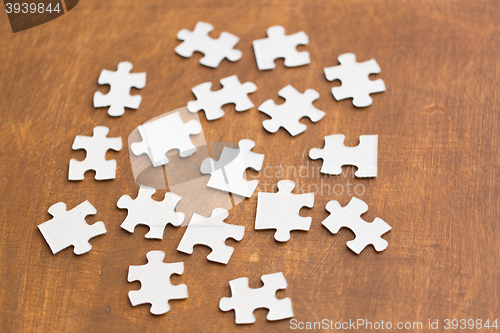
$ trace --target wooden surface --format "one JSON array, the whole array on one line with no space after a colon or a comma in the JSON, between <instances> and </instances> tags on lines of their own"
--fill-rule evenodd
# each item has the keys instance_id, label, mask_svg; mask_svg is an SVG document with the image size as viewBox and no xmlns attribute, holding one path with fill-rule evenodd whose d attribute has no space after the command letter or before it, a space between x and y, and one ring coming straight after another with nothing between
<instances>
[{"instance_id":1,"label":"wooden surface","mask_svg":"<svg viewBox=\"0 0 500 333\"><path fill-rule=\"evenodd\" d=\"M440 320L440 332L445 319L500 319L499 226L500 140L498 134L500 98L499 94L500 10L496 1L250 1L242 3L231 1L109 1L85 0L63 17L24 32L12 34L6 15L0 14L0 129L1 133L0 252L0 328L2 332L165 332L238 331L275 332L290 331L290 321L267 322L267 310L256 310L257 323L240 327L234 324L234 312L219 311L219 298L230 295L229 280L248 275L252 287L261 286L260 275L282 271L290 285L278 297L291 297L297 321L345 321L360 319L388 322ZM309 148L322 147L325 134L345 133L347 145L355 145L360 134L379 134L379 173L377 179L315 176L290 178L301 185L328 183L346 189L342 195L317 193L314 208L301 210L303 216L313 216L310 232L293 232L290 242L277 244L271 231L254 231L256 195L233 208L226 222L247 227L242 242L227 241L236 250L227 266L206 261L209 248L196 246L193 256L175 251L185 229L168 226L163 241L144 240L145 226L130 234L119 227L127 213L115 206L122 194L137 195L127 150L108 153L107 158L119 161L116 180L96 182L91 172L80 182L67 181L69 159L83 159L86 152L70 150L76 135L90 135L94 125L109 126L111 135L126 138L133 129L151 118L183 106L193 98L191 87L210 80L216 90L220 79L233 74L258 86L251 99L257 106L270 97L279 104L278 90L290 83L300 91L313 87L321 96L314 105L328 114L317 124L304 119L308 131L293 138L282 129L272 136L260 125L267 116L254 109L237 114L232 105L225 106L226 117L209 123L200 113L206 142L234 142L247 137L257 143L255 151L266 154L264 166L320 167L321 161L311 162L307 156ZM148 250L165 250L167 262L185 262L185 274L171 278L174 284L186 283L190 298L171 302L171 309L165 316L151 316L148 304L132 308L126 294L141 284L127 282L128 266L145 264ZM346 228L334 237L320 222L328 215L324 207L330 199L348 203L347 184L364 186L365 194L358 196L371 207L364 217L368 222L379 216L394 228L385 236L390 247L379 254L370 246L357 256L345 246L354 235ZM47 211L52 204L63 200L71 209L87 199L97 207L97 215L86 219L91 223L103 220L109 233L91 240L93 251L77 257L70 248L53 256L36 226L51 218ZM375 58L383 71L377 76L385 81L388 91L373 95L374 104L366 109L354 109L350 100L335 102L329 89L338 84L326 81L322 68L337 65L337 55L353 51L360 62ZM92 98L95 91L107 91L96 83L101 69L115 70L119 61L133 61L135 72L147 72L147 86L139 92L144 98L138 111L128 110L121 118L109 118L105 109L93 109ZM237 48L243 51L243 59L232 64L225 59L216 70L199 65L200 53L187 60L175 54L176 34L182 27L192 30L199 19L214 24L213 38L225 30L242 38ZM275 70L258 72L251 44L254 39L264 38L267 27L283 24L289 34L304 30L310 37L309 45L298 48L311 52L311 65L287 69L279 59ZM260 175L258 179L274 185L280 178Z\"/></svg>"}]
</instances>

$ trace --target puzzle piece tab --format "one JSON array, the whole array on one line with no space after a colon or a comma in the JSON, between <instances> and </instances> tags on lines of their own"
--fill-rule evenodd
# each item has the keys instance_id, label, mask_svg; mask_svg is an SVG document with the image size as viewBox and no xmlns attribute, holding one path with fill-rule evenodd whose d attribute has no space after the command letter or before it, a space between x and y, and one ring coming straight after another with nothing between
<instances>
[{"instance_id":1,"label":"puzzle piece tab","mask_svg":"<svg viewBox=\"0 0 500 333\"><path fill-rule=\"evenodd\" d=\"M200 122L195 120L184 123L179 112L174 112L165 116L149 121L138 127L140 133L143 141L132 143L131 148L134 155L138 156L144 153L148 155L154 167L167 164L169 160L166 156L167 152L173 149L178 149L180 157L186 157L192 155L197 149L191 141L190 136L201 133L202 129Z\"/></svg>"},{"instance_id":2,"label":"puzzle piece tab","mask_svg":"<svg viewBox=\"0 0 500 333\"><path fill-rule=\"evenodd\" d=\"M359 178L377 177L377 167L378 135L361 135L359 139L359 144L355 147L347 147L344 145L345 135L340 134L330 135L325 137L325 145L323 149L314 148L310 150L309 155L311 159L323 159L323 164L320 172L327 174L340 175L342 165L353 165L358 168L354 175Z\"/></svg>"},{"instance_id":3,"label":"puzzle piece tab","mask_svg":"<svg viewBox=\"0 0 500 333\"><path fill-rule=\"evenodd\" d=\"M276 229L275 238L277 241L284 242L290 240L290 230L309 230L312 219L311 217L303 217L299 215L300 209L305 206L311 208L314 206L314 193L296 194L291 193L295 186L295 182L288 180L283 180L278 182L278 193L271 193L259 192L258 196L255 226L255 230L270 229Z\"/></svg>"},{"instance_id":4,"label":"puzzle piece tab","mask_svg":"<svg viewBox=\"0 0 500 333\"><path fill-rule=\"evenodd\" d=\"M383 79L378 79L374 81L369 79L369 74L378 74L381 70L375 59L360 63L356 62L356 55L352 53L346 53L339 56L338 60L341 65L330 67L324 69L325 76L328 81L341 80L342 86L332 88L332 93L336 100L340 100L348 98L353 98L353 105L357 107L365 107L371 105L373 101L369 94L386 91L386 89Z\"/></svg>"},{"instance_id":5,"label":"puzzle piece tab","mask_svg":"<svg viewBox=\"0 0 500 333\"><path fill-rule=\"evenodd\" d=\"M223 88L217 91L211 91L212 83L210 82L206 82L196 86L192 90L193 94L196 96L197 100L188 102L187 107L189 111L194 113L204 109L207 120L214 120L223 117L225 113L222 109L222 105L234 103L236 111L246 111L254 106L250 99L248 98L248 94L257 91L257 86L251 82L247 82L242 85L235 74L220 80Z\"/></svg>"},{"instance_id":6,"label":"puzzle piece tab","mask_svg":"<svg viewBox=\"0 0 500 333\"><path fill-rule=\"evenodd\" d=\"M68 211L64 202L57 203L51 206L48 211L53 217L52 219L39 225L38 228L54 254L70 246L74 246L73 252L78 255L88 252L92 249L89 239L106 233L106 229L103 222L97 222L91 225L87 224L84 218L88 215L95 215L97 211L89 201L85 201L76 207Z\"/></svg>"},{"instance_id":7,"label":"puzzle piece tab","mask_svg":"<svg viewBox=\"0 0 500 333\"><path fill-rule=\"evenodd\" d=\"M116 151L120 151L122 147L122 141L121 137L112 138L108 138L109 129L104 126L98 126L93 129L93 136L91 137L76 135L72 148L74 150L85 149L87 153L85 160L79 161L75 159L70 159L68 180L83 180L85 172L88 170L95 170L95 180L101 180L114 179L116 175L116 170L117 164L116 160L106 160L105 157L107 150L111 149Z\"/></svg>"},{"instance_id":8,"label":"puzzle piece tab","mask_svg":"<svg viewBox=\"0 0 500 333\"><path fill-rule=\"evenodd\" d=\"M159 202L153 199L152 195L157 191L153 188L145 186L140 186L139 192L136 199L132 200L129 195L125 195L120 198L117 204L119 208L128 210L128 216L120 226L132 234L136 226L140 224L149 226L150 230L145 236L145 238L158 239L163 239L164 230L168 223L177 227L181 225L184 219L184 213L175 211L175 207L182 197L170 192L166 193L163 200Z\"/></svg>"},{"instance_id":9,"label":"puzzle piece tab","mask_svg":"<svg viewBox=\"0 0 500 333\"><path fill-rule=\"evenodd\" d=\"M211 24L203 22L197 22L194 30L192 31L185 29L180 30L177 35L177 39L185 41L175 48L175 52L179 55L187 58L192 56L195 50L204 54L204 57L200 59L200 63L208 67L216 68L225 57L232 62L239 60L242 55L241 51L234 49L234 46L241 40L236 36L227 32L222 32L218 39L213 39L208 35L214 28Z\"/></svg>"},{"instance_id":10,"label":"puzzle piece tab","mask_svg":"<svg viewBox=\"0 0 500 333\"><path fill-rule=\"evenodd\" d=\"M107 113L111 116L119 116L123 115L125 111L125 107L137 110L142 100L142 96L138 95L130 96L130 89L133 87L140 89L144 88L146 84L146 73L130 73L133 67L132 63L128 62L122 62L118 64L118 70L115 72L104 69L99 76L98 83L102 85L106 84L110 85L110 91L105 95L98 91L93 95L94 107L98 108L110 106Z\"/></svg>"},{"instance_id":11,"label":"puzzle piece tab","mask_svg":"<svg viewBox=\"0 0 500 333\"><path fill-rule=\"evenodd\" d=\"M252 41L257 63L259 70L267 70L275 68L275 65L274 61L278 58L284 58L284 64L288 67L293 67L305 65L310 63L310 58L309 53L305 51L299 52L295 49L299 45L305 45L309 43L309 38L304 32L300 32L290 35L285 35L285 28L281 26L273 26L267 29L267 38Z\"/></svg>"},{"instance_id":12,"label":"puzzle piece tab","mask_svg":"<svg viewBox=\"0 0 500 333\"><path fill-rule=\"evenodd\" d=\"M150 309L151 314L160 315L167 313L170 309L169 300L176 299L184 299L188 297L188 292L186 284L175 285L171 285L170 278L172 274L176 274L181 275L184 270L184 262L170 263L163 263L165 255L163 251L151 251L147 253L148 264L136 266L129 266L128 282L141 281L141 289L129 291L128 295L132 306L148 303L152 305Z\"/></svg>"},{"instance_id":13,"label":"puzzle piece tab","mask_svg":"<svg viewBox=\"0 0 500 333\"><path fill-rule=\"evenodd\" d=\"M315 108L312 104L315 100L319 98L319 93L312 89L307 89L303 95L289 84L277 93L286 100L284 104L278 105L271 99L267 100L258 107L258 110L270 116L273 119L263 120L263 127L269 132L276 133L281 126L293 136L300 134L306 130L307 126L299 122L300 118L307 117L313 122L317 122L323 118L326 113Z\"/></svg>"},{"instance_id":14,"label":"puzzle piece tab","mask_svg":"<svg viewBox=\"0 0 500 333\"><path fill-rule=\"evenodd\" d=\"M208 260L217 262L227 264L234 250L233 248L225 244L226 238L232 238L239 241L244 237L245 226L232 225L222 222L227 218L229 214L227 210L220 208L214 209L210 218L206 218L195 213L192 218L178 247L177 250L184 253L192 254L194 245L201 244L211 247L212 251L207 257Z\"/></svg>"},{"instance_id":15,"label":"puzzle piece tab","mask_svg":"<svg viewBox=\"0 0 500 333\"><path fill-rule=\"evenodd\" d=\"M200 169L203 174L212 174L207 186L224 191L229 192L246 197L251 197L258 184L258 180L247 181L245 177L245 170L249 168L257 171L261 170L264 158L264 154L258 154L251 151L255 144L253 140L244 139L239 141L239 154L234 158L234 149L224 147L219 162L215 161L211 158L208 158L203 161ZM225 161L231 161L225 165Z\"/></svg>"},{"instance_id":16,"label":"puzzle piece tab","mask_svg":"<svg viewBox=\"0 0 500 333\"><path fill-rule=\"evenodd\" d=\"M347 242L347 246L354 252L358 254L367 246L371 243L378 252L385 250L389 243L384 239L381 236L393 228L387 224L387 223L378 217L371 223L363 220L360 216L368 210L368 205L360 199L353 197L345 207L341 207L338 201L333 200L328 202L325 209L331 213L322 223L331 233L336 234L342 227L346 227L352 230L356 235L355 239Z\"/></svg>"},{"instance_id":17,"label":"puzzle piece tab","mask_svg":"<svg viewBox=\"0 0 500 333\"><path fill-rule=\"evenodd\" d=\"M267 320L271 321L280 320L293 317L293 311L291 298L277 299L275 295L276 291L287 287L287 282L282 272L264 275L260 278L265 283L263 287L257 289L249 288L248 283L248 278L244 277L229 281L232 297L224 297L220 300L219 307L222 311L226 311L235 310L235 322L238 324L249 324L254 323L256 319L253 313L256 308L265 308L269 309L267 316Z\"/></svg>"}]
</instances>

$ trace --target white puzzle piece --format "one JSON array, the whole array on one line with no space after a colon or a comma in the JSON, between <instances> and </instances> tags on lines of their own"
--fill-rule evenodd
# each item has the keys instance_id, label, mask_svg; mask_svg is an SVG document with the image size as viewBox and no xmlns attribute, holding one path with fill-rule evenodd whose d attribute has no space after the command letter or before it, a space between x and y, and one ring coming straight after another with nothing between
<instances>
[{"instance_id":1,"label":"white puzzle piece","mask_svg":"<svg viewBox=\"0 0 500 333\"><path fill-rule=\"evenodd\" d=\"M380 236L392 229L387 223L378 217L372 222L365 222L360 216L368 210L367 204L358 198L353 197L347 205L343 207L335 200L329 201L326 206L326 210L331 213L322 223L331 233L336 234L342 227L346 227L352 230L356 235L355 239L347 242L347 246L358 255L367 245L372 244L377 252L385 250L388 246L388 242Z\"/></svg>"},{"instance_id":2,"label":"white puzzle piece","mask_svg":"<svg viewBox=\"0 0 500 333\"><path fill-rule=\"evenodd\" d=\"M203 22L197 22L194 30L192 31L185 29L180 30L177 35L177 39L184 41L175 48L175 52L180 56L188 58L192 56L195 50L204 54L204 57L200 59L200 63L208 67L216 68L225 57L232 62L239 60L242 55L241 51L234 49L234 46L241 40L236 36L227 32L222 32L218 39L213 39L208 35L214 28L211 24Z\"/></svg>"},{"instance_id":3,"label":"white puzzle piece","mask_svg":"<svg viewBox=\"0 0 500 333\"><path fill-rule=\"evenodd\" d=\"M116 160L106 160L105 158L106 152L110 149L117 151L120 151L122 147L122 141L121 137L112 138L108 138L109 129L104 126L98 126L93 129L93 136L91 137L76 135L72 148L73 150L84 149L87 153L85 160L79 161L75 159L71 159L69 165L69 171L68 180L83 180L85 172L88 170L95 170L95 180L101 180L114 179L116 175L116 170L117 164Z\"/></svg>"},{"instance_id":4,"label":"white puzzle piece","mask_svg":"<svg viewBox=\"0 0 500 333\"><path fill-rule=\"evenodd\" d=\"M51 206L48 211L53 217L52 219L39 225L38 228L54 254L70 246L74 246L73 252L78 255L91 251L92 247L89 241L92 238L106 233L106 229L104 223L100 221L90 225L85 221L86 215L95 215L97 211L89 201L85 201L76 207L68 211L64 202L57 203Z\"/></svg>"},{"instance_id":5,"label":"white puzzle piece","mask_svg":"<svg viewBox=\"0 0 500 333\"><path fill-rule=\"evenodd\" d=\"M123 115L125 111L125 107L132 109L138 109L143 97L139 95L130 96L130 89L133 87L140 89L144 88L146 84L146 73L130 73L133 67L132 63L128 62L122 62L118 64L118 69L116 72L103 69L99 77L98 82L101 85L107 84L110 85L110 90L106 95L98 91L94 95L93 101L96 108L105 107L109 106L108 113L111 116L119 116Z\"/></svg>"},{"instance_id":6,"label":"white puzzle piece","mask_svg":"<svg viewBox=\"0 0 500 333\"><path fill-rule=\"evenodd\" d=\"M303 132L307 129L306 125L299 122L302 117L307 117L313 122L317 122L323 118L326 113L314 107L312 103L320 96L318 92L312 89L308 89L302 94L290 85L279 90L278 95L285 99L285 103L278 105L271 99L267 100L258 107L258 110L266 114L273 119L263 120L263 126L269 133L276 133L281 126L293 136L297 135Z\"/></svg>"},{"instance_id":7,"label":"white puzzle piece","mask_svg":"<svg viewBox=\"0 0 500 333\"><path fill-rule=\"evenodd\" d=\"M175 207L182 197L170 192L165 194L164 199L160 202L153 199L152 195L157 191L153 188L145 186L140 186L137 198L133 200L129 195L123 195L118 201L117 206L121 209L128 209L128 214L121 227L131 233L133 233L136 226L140 224L147 225L150 229L144 238L157 239L163 239L164 230L168 223L177 227L181 225L184 220L184 213L175 211Z\"/></svg>"},{"instance_id":8,"label":"white puzzle piece","mask_svg":"<svg viewBox=\"0 0 500 333\"><path fill-rule=\"evenodd\" d=\"M211 247L212 251L207 257L208 260L225 264L227 264L234 250L233 248L225 244L226 238L232 238L239 242L243 238L245 227L241 226L228 224L223 222L229 215L228 211L222 208L214 209L210 218L206 218L198 214L194 213L190 222L177 249L178 251L192 255L194 245L201 244Z\"/></svg>"},{"instance_id":9,"label":"white puzzle piece","mask_svg":"<svg viewBox=\"0 0 500 333\"><path fill-rule=\"evenodd\" d=\"M323 159L323 164L321 170L322 173L336 175L340 175L342 166L345 165L352 165L358 167L355 176L359 178L376 177L377 173L378 136L379 135L361 135L359 138L359 144L355 147L347 147L344 145L345 135L341 134L335 135L330 135L325 137L325 144L324 149L314 148L309 151L309 155L311 159Z\"/></svg>"},{"instance_id":10,"label":"white puzzle piece","mask_svg":"<svg viewBox=\"0 0 500 333\"><path fill-rule=\"evenodd\" d=\"M369 74L378 74L381 70L375 59L360 63L356 62L356 55L352 53L346 53L339 56L338 60L341 65L330 67L324 69L325 76L328 81L341 80L342 86L332 88L332 94L336 100L342 100L348 98L353 98L353 105L357 107L365 107L371 105L373 101L369 94L386 91L386 89L383 79L378 79L374 81L369 79Z\"/></svg>"},{"instance_id":11,"label":"white puzzle piece","mask_svg":"<svg viewBox=\"0 0 500 333\"><path fill-rule=\"evenodd\" d=\"M258 180L247 181L245 177L245 170L249 168L257 171L261 170L264 158L264 154L258 154L251 151L255 144L253 140L244 139L239 141L239 151L235 158L235 149L224 147L219 161L215 161L211 158L208 158L203 161L200 169L203 174L212 174L207 186L213 188L250 198L258 185Z\"/></svg>"},{"instance_id":12,"label":"white puzzle piece","mask_svg":"<svg viewBox=\"0 0 500 333\"><path fill-rule=\"evenodd\" d=\"M217 91L211 91L212 83L210 82L206 82L196 86L192 90L193 94L196 96L197 100L188 102L187 107L190 112L195 113L200 110L204 110L207 120L214 120L223 117L225 113L222 109L223 104L235 103L235 111L246 111L254 106L248 96L249 93L253 93L257 90L257 86L251 82L241 83L236 75L229 76L220 80L223 88Z\"/></svg>"},{"instance_id":13,"label":"white puzzle piece","mask_svg":"<svg viewBox=\"0 0 500 333\"><path fill-rule=\"evenodd\" d=\"M290 240L290 230L302 230L306 231L310 228L312 217L303 217L298 214L302 207L307 207L312 208L314 204L314 193L296 194L291 193L295 186L295 182L288 180L283 180L278 182L278 193L271 193L259 192L258 196L255 226L255 230L270 229L275 229L277 230L274 236L277 241L284 242Z\"/></svg>"},{"instance_id":14,"label":"white puzzle piece","mask_svg":"<svg viewBox=\"0 0 500 333\"><path fill-rule=\"evenodd\" d=\"M178 149L180 157L186 157L192 155L197 149L190 139L190 135L199 134L202 130L200 122L193 119L184 124L179 112L174 112L166 116L149 121L138 127L140 133L143 141L132 143L131 148L134 155L138 156L144 153L148 155L154 167L167 164L169 160L165 155L169 150Z\"/></svg>"},{"instance_id":15,"label":"white puzzle piece","mask_svg":"<svg viewBox=\"0 0 500 333\"><path fill-rule=\"evenodd\" d=\"M172 285L170 279L172 274L182 275L184 268L184 262L170 263L163 263L165 256L164 251L151 251L147 253L148 264L136 266L129 265L128 282L141 281L141 288L138 290L131 290L128 294L130 302L134 306L147 303L151 304L150 313L157 315L161 315L167 313L170 309L169 300L176 299L184 299L188 297L188 292L186 284Z\"/></svg>"},{"instance_id":16,"label":"white puzzle piece","mask_svg":"<svg viewBox=\"0 0 500 333\"><path fill-rule=\"evenodd\" d=\"M259 70L265 70L274 69L275 65L274 61L278 58L284 58L284 64L288 67L293 67L305 65L310 63L310 57L307 51L298 52L296 48L299 45L305 45L309 43L309 38L304 32L300 32L290 35L285 35L285 28L281 26L273 26L267 29L267 38L252 41L256 59Z\"/></svg>"},{"instance_id":17,"label":"white puzzle piece","mask_svg":"<svg viewBox=\"0 0 500 333\"><path fill-rule=\"evenodd\" d=\"M270 321L280 320L293 317L294 316L291 298L277 299L275 295L276 291L287 287L287 282L282 272L264 275L260 278L265 283L263 287L257 289L249 288L248 283L248 278L244 277L229 281L232 297L224 297L220 300L219 307L222 311L226 311L235 310L235 320L236 324L249 324L254 323L256 319L253 313L256 308L267 308L269 311L266 318Z\"/></svg>"}]
</instances>

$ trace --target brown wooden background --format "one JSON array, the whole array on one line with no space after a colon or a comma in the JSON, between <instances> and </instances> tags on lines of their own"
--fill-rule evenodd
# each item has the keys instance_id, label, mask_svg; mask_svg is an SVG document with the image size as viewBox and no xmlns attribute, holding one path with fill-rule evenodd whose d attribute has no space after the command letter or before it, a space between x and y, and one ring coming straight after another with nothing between
<instances>
[{"instance_id":1,"label":"brown wooden background","mask_svg":"<svg viewBox=\"0 0 500 333\"><path fill-rule=\"evenodd\" d=\"M65 16L28 31L12 34L6 14L0 14L0 129L1 133L0 184L0 327L1 331L63 332L146 331L150 332L251 331L281 332L290 330L290 321L267 322L267 310L257 310L255 325L236 326L233 313L218 310L219 298L230 295L228 280L248 275L251 287L259 287L262 274L283 271L290 287L277 295L292 298L297 321L367 319L371 321L420 321L452 319L500 319L499 247L500 143L499 135L500 11L497 1L246 1L109 1L85 0ZM231 210L227 222L247 227L242 242L227 241L236 248L228 266L207 262L208 247L196 247L193 256L175 251L185 229L168 226L163 241L144 240L145 226L130 235L119 227L127 213L115 206L122 194L137 195L127 150L106 155L118 161L117 179L97 183L90 172L83 182L67 181L69 159L83 159L86 152L70 150L75 135L90 135L95 125L109 126L111 135L126 138L135 127L155 116L186 105L194 85L211 80L216 90L220 79L233 74L258 86L251 99L257 106L270 97L281 104L277 91L289 83L301 91L311 87L322 94L314 105L328 114L316 125L304 119L308 131L293 138L282 129L272 136L260 125L267 116L254 109L237 114L232 105L225 106L226 117L210 123L200 114L206 139L210 142L236 142L247 137L257 142L255 151L266 154L265 166L307 165L309 148L322 147L325 134L346 133L348 145L355 145L360 134L379 134L379 176L375 179L356 179L348 176L292 179L300 184L362 184L367 190L361 197L371 208L364 217L368 222L379 216L394 228L384 237L390 242L387 250L378 254L370 246L358 256L345 247L354 234L345 229L334 237L320 223L327 215L325 204L334 198L347 205L350 195L316 195L314 208L300 211L314 219L309 232L294 232L289 243L275 243L272 231L253 230L257 194ZM171 311L162 316L151 316L148 305L131 307L126 293L141 286L127 282L128 265L146 264L146 252L158 249L165 251L167 262L185 261L185 272L171 281L188 285L189 299L171 302ZM87 199L99 212L88 222L104 221L109 233L91 240L93 251L76 257L70 248L53 256L36 226L50 218L47 208L62 200L71 208ZM329 91L334 84L325 80L322 68L337 64L337 55L353 51L361 62L375 57L383 71L378 76L386 82L387 92L373 95L374 105L364 109L354 109L350 100L336 102ZM101 69L115 70L119 61L132 61L136 72L147 72L147 86L139 92L144 98L138 111L127 110L121 118L110 118L104 109L93 109L92 96L96 90L107 91L96 83ZM243 58L234 64L225 60L216 70L199 65L200 53L187 60L175 55L176 33L183 28L193 29L199 19L214 24L213 38L225 30L242 38L237 48L243 51ZM309 45L298 48L311 52L311 65L286 69L280 59L275 70L258 72L250 42L264 37L267 27L283 24L289 34L304 30L310 37Z\"/></svg>"}]
</instances>

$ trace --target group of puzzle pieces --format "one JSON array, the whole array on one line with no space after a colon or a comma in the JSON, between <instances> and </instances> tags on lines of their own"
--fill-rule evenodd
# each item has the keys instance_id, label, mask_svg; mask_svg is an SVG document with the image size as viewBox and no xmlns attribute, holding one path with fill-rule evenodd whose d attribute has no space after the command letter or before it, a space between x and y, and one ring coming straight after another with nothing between
<instances>
[{"instance_id":1,"label":"group of puzzle pieces","mask_svg":"<svg viewBox=\"0 0 500 333\"><path fill-rule=\"evenodd\" d=\"M128 282L141 281L141 289L129 291L129 298L132 305L151 304L150 310L152 314L159 315L166 313L170 310L169 301L175 299L184 299L189 296L186 284L172 285L170 279L171 275L176 274L181 275L184 270L184 262L168 263L163 262L165 255L163 251L151 251L147 253L148 264L138 266L129 266ZM248 281L246 277L236 279L229 282L233 297L223 297L220 301L219 306L222 311L236 310L236 324L247 324L254 323L256 319L253 314L254 310L258 308L269 308L267 320L279 320L292 317L293 313L291 298L277 299L275 295L276 291L287 287L287 282L282 272L264 275L261 278L264 283L263 287L257 289L249 288Z\"/></svg>"},{"instance_id":2,"label":"group of puzzle pieces","mask_svg":"<svg viewBox=\"0 0 500 333\"><path fill-rule=\"evenodd\" d=\"M141 289L129 291L129 298L133 306L147 303L152 304L150 311L158 316L169 311L170 307L168 301L174 299L184 299L188 297L188 293L186 284L172 285L169 278L173 274L183 274L184 266L183 262L169 263L162 262L165 256L164 251L151 251L147 253L148 264L140 266L129 266L128 282L141 281ZM220 300L219 307L222 311L236 310L235 320L237 324L247 324L254 323L256 319L253 314L254 310L258 308L269 308L267 319L271 321L294 317L291 298L277 299L275 295L276 291L288 287L283 272L261 276L263 287L257 289L249 288L248 283L248 278L244 277L229 281L232 297L224 297Z\"/></svg>"},{"instance_id":3,"label":"group of puzzle pieces","mask_svg":"<svg viewBox=\"0 0 500 333\"><path fill-rule=\"evenodd\" d=\"M299 215L301 207L314 207L314 193L293 194L295 183L290 180L280 180L277 193L258 192L255 225L256 230L275 229L274 239L280 242L289 242L291 230L309 231L313 219ZM201 125L196 119L185 123L177 111L138 126L142 141L131 144L131 152L136 155L146 154L155 168L169 163L166 152L178 148L180 157L188 157L197 151L190 137L202 131ZM151 251L147 254L148 264L140 266L129 266L128 282L141 281L141 289L128 292L131 305L150 303L152 314L163 314L169 311L169 300L188 298L187 285L172 285L169 278L173 274L183 274L184 263L163 263L165 255L162 251ZM85 217L97 213L91 202L87 201L68 211L65 203L59 202L49 208L52 219L37 226L54 254L72 245L76 255L91 251L90 238L107 233L103 221L88 225ZM278 320L293 317L291 298L276 299L275 292L288 286L282 272L262 276L263 287L256 289L248 288L248 277L229 281L232 297L221 298L219 306L222 311L236 310L236 323L254 323L253 311L257 308L269 308L267 320ZM255 145L254 141L245 139L240 141L237 149L225 147L218 162L208 157L200 164L200 172L211 176L206 186L250 198L258 186L258 180L248 181L244 175L247 168L261 171L265 155L251 151ZM138 224L149 226L146 238L162 240L167 224L180 227L185 219L184 213L175 211L181 197L169 191L161 202L151 198L157 190L141 185L137 196L134 200L128 195L122 196L117 203L118 208L128 210L128 215L120 226L131 234ZM234 249L224 243L229 238L242 241L246 227L224 223L230 213L224 208L215 208L209 218L194 213L177 248L180 252L192 254L194 245L203 244L213 249L206 259L224 264L228 264ZM313 148L309 152L310 159L323 159L321 173L339 175L344 164L357 166L356 177L377 177L378 135L361 135L357 147L345 147L343 134L326 135L324 149ZM362 200L354 197L344 208L335 199L327 203L326 210L331 214L321 223L334 235L343 227L351 229L356 235L355 239L347 242L349 249L358 254L370 244L378 251L386 250L388 243L381 237L392 228L379 217L370 223L360 218L369 208ZM257 109L272 118L263 122L263 126L268 132L275 133L282 127L294 137L305 131L307 126L299 122L301 118L308 117L314 122L321 120L326 113L313 107L313 102L320 97L317 91L308 88L303 94L289 84L277 93L287 101L277 106L272 99L264 102ZM332 88L332 95L338 100L352 97L355 107L364 107L373 103L370 94L386 90L382 79L370 81L369 74L381 72L375 59L357 64L355 54L347 53L338 57L340 65L324 69L327 81L340 80L343 86ZM188 110L193 113L203 110L208 121L224 117L223 104L234 103L237 112L248 110L254 106L248 95L258 88L253 82L241 83L236 74L219 80L224 88L212 92L212 82L205 82L191 89L197 100L187 103ZM87 155L84 161L72 159L69 164L69 180L83 180L86 171L94 170L96 180L115 179L117 164L115 160L105 160L107 150L121 151L122 138L108 138L109 128L102 126L96 126L92 137L76 136L72 149L86 149ZM196 51L203 53L200 63L215 69L225 57L232 62L242 58L242 52L233 48L240 38L224 31L217 40L208 35L214 26L199 21L193 31L182 29L176 37L183 41L174 51L181 56L189 57ZM108 107L109 116L122 116L126 108L137 109L142 99L140 95L130 96L130 88L144 89L146 82L146 73L131 73L133 65L129 62L121 62L116 72L103 70L97 83L111 86L107 94L95 92L94 107ZM303 32L286 36L284 27L274 26L267 30L268 38L252 41L259 70L274 69L274 59L283 58L286 67L302 66L310 63L309 52L297 52L296 46L308 44L310 38Z\"/></svg>"},{"instance_id":4,"label":"group of puzzle pieces","mask_svg":"<svg viewBox=\"0 0 500 333\"><path fill-rule=\"evenodd\" d=\"M353 104L357 107L365 107L373 104L370 94L385 91L385 84L381 78L373 81L368 78L370 74L380 73L380 68L374 59L361 63L356 62L356 56L350 52L338 57L340 65L323 69L327 80L331 81L338 80L342 81L342 87L332 87L332 95L338 100L353 98ZM299 123L300 118L307 117L313 122L317 122L323 118L326 113L315 108L312 104L319 97L319 93L312 89L308 89L302 94L289 84L277 93L287 101L283 105L277 105L270 99L259 105L258 109L272 118L264 121L262 126L268 131L275 134L281 126L293 136L298 135L306 130L306 125ZM188 102L188 110L192 112L204 110L207 120L215 120L225 115L221 107L229 103L234 103L236 111L244 111L252 108L253 104L247 96L258 88L251 82L241 84L237 77L234 75L220 80L223 88L217 91L211 91L212 83L207 81L191 89L198 100ZM239 60L242 55L241 51L234 49L240 38L224 31L218 39L213 39L207 34L214 29L212 25L202 22L198 22L193 32L184 29L179 32L177 38L184 41L174 50L183 57L189 57L196 51L203 53L204 57L200 59L200 63L213 68L217 67L224 58L233 61ZM310 39L304 32L286 36L284 27L274 26L267 30L268 38L252 41L257 65L260 70L267 70L275 68L274 61L278 58L285 58L284 64L288 67L302 66L310 63L309 53L305 51L299 52L295 49L299 45L307 45Z\"/></svg>"}]
</instances>

